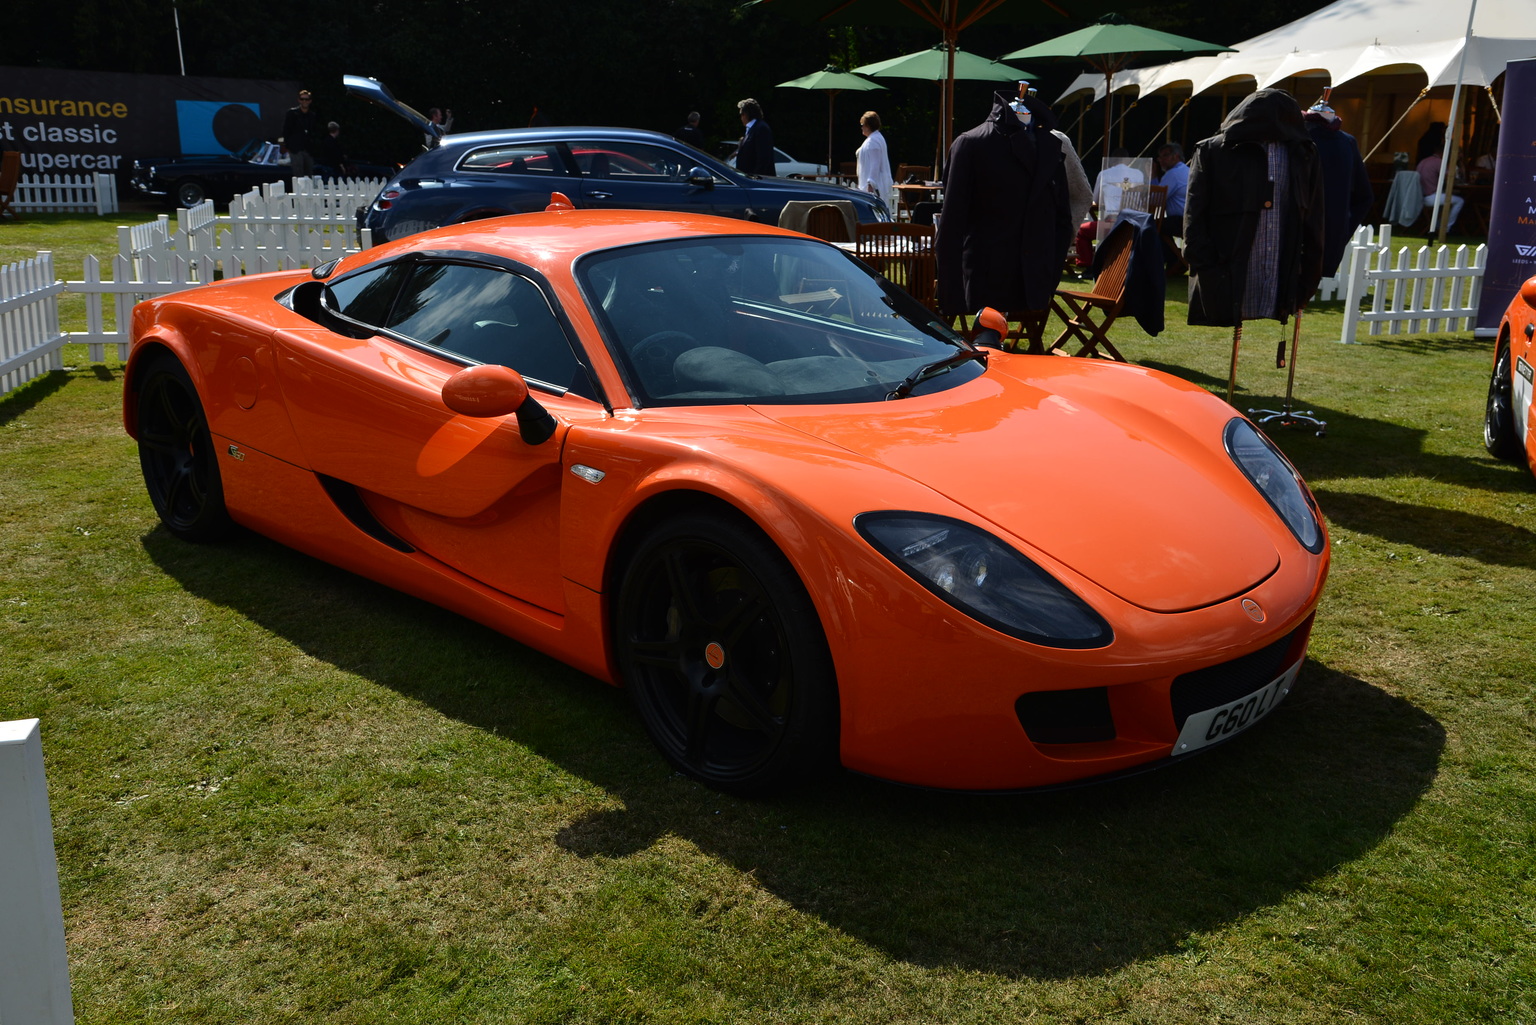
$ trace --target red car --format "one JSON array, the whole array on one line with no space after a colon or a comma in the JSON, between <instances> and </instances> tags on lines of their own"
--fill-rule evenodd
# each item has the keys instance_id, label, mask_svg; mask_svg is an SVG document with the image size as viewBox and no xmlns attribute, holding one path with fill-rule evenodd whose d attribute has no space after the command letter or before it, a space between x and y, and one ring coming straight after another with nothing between
<instances>
[{"instance_id":1,"label":"red car","mask_svg":"<svg viewBox=\"0 0 1536 1025\"><path fill-rule=\"evenodd\" d=\"M1499 458L1523 462L1536 474L1536 418L1532 417L1533 394L1533 365L1536 361L1536 276L1526 280L1506 311L1499 328L1485 414L1484 441L1488 451Z\"/></svg>"},{"instance_id":2,"label":"red car","mask_svg":"<svg viewBox=\"0 0 1536 1025\"><path fill-rule=\"evenodd\" d=\"M927 787L999 790L1059 784L1185 757L1242 732L1277 706L1298 677L1329 563L1327 532L1311 494L1283 455L1241 414L1201 388L1153 370L1098 360L1017 354L976 345L836 246L779 229L707 215L557 209L424 232L317 269L241 278L147 301L135 308L123 417L138 443L147 490L168 531L191 541L219 535L233 523L468 616L630 692L651 738L676 767L716 787L760 794L814 778L837 767Z\"/></svg>"}]
</instances>

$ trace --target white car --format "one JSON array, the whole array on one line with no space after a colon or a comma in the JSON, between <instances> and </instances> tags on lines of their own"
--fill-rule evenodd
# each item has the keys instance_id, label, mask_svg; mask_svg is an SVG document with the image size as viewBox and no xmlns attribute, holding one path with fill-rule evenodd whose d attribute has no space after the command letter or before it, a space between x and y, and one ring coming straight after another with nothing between
<instances>
[{"instance_id":1,"label":"white car","mask_svg":"<svg viewBox=\"0 0 1536 1025\"><path fill-rule=\"evenodd\" d=\"M795 159L779 148L774 147L776 175L781 177L796 175L811 177L819 177L827 175L828 171L827 165L802 162ZM730 167L735 168L736 143L729 143L724 145L723 161Z\"/></svg>"}]
</instances>

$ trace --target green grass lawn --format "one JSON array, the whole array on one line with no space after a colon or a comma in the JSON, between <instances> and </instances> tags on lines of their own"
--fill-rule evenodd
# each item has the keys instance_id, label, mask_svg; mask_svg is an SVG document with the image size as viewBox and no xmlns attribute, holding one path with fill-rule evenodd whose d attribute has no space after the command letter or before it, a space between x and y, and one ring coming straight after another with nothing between
<instances>
[{"instance_id":1,"label":"green grass lawn","mask_svg":"<svg viewBox=\"0 0 1536 1025\"><path fill-rule=\"evenodd\" d=\"M250 535L211 547L179 543L157 526L120 420L118 368L74 364L0 402L0 719L41 718L78 1022L613 1023L1379 1022L1536 1024L1536 664L1527 630L1536 593L1536 481L1483 453L1479 432L1491 347L1464 335L1378 337L1340 346L1338 304L1306 314L1296 396L1329 422L1328 433L1274 432L1317 492L1332 529L1333 569L1300 685L1263 725L1209 755L1128 780L1046 794L983 797L919 792L847 775L816 791L766 803L723 797L668 771L620 693L471 623ZM1185 326L1181 284L1169 293L1168 330L1154 340L1124 321L1113 334L1128 357L1225 393L1231 333ZM1248 325L1239 373L1238 407L1275 408L1287 384L1273 357L1279 324ZM1102 530L1136 530L1106 510Z\"/></svg>"}]
</instances>

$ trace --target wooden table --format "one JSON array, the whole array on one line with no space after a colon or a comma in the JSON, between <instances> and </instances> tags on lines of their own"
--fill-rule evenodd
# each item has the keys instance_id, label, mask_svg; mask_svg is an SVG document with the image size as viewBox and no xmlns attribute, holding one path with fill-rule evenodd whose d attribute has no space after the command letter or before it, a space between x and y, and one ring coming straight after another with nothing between
<instances>
[{"instance_id":1,"label":"wooden table","mask_svg":"<svg viewBox=\"0 0 1536 1025\"><path fill-rule=\"evenodd\" d=\"M894 186L898 196L898 210L893 213L900 219L910 220L911 210L917 203L930 200L938 200L942 195L942 183L924 183L920 184L898 184ZM901 218L902 213L906 214L906 218Z\"/></svg>"}]
</instances>

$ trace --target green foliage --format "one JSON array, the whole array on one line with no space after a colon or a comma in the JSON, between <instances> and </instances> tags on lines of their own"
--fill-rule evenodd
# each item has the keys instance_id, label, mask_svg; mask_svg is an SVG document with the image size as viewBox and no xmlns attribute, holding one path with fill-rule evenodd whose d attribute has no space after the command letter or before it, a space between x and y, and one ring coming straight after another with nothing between
<instances>
[{"instance_id":1,"label":"green foliage","mask_svg":"<svg viewBox=\"0 0 1536 1025\"><path fill-rule=\"evenodd\" d=\"M85 366L35 382L0 403L0 718L41 717L78 1021L95 1022L954 1022L1379 1022L1400 1025L1536 1021L1535 673L1527 624L1536 581L1536 481L1482 452L1479 429L1490 347L1460 335L1382 337L1336 345L1342 310L1327 304L1306 314L1295 394L1330 422L1327 437L1279 429L1272 435L1309 478L1331 523L1334 564L1300 685L1270 719L1235 743L1148 775L1055 793L988 797L918 792L850 776L786 801L754 802L719 796L667 771L620 693L457 617L249 535L213 547L181 544L157 526L120 421L117 368ZM1122 321L1114 337L1131 358L1224 393L1231 334L1184 326L1181 286L1174 286L1164 335L1150 340ZM1287 379L1272 363L1278 324L1249 324L1239 364L1239 407L1275 408Z\"/></svg>"}]
</instances>

